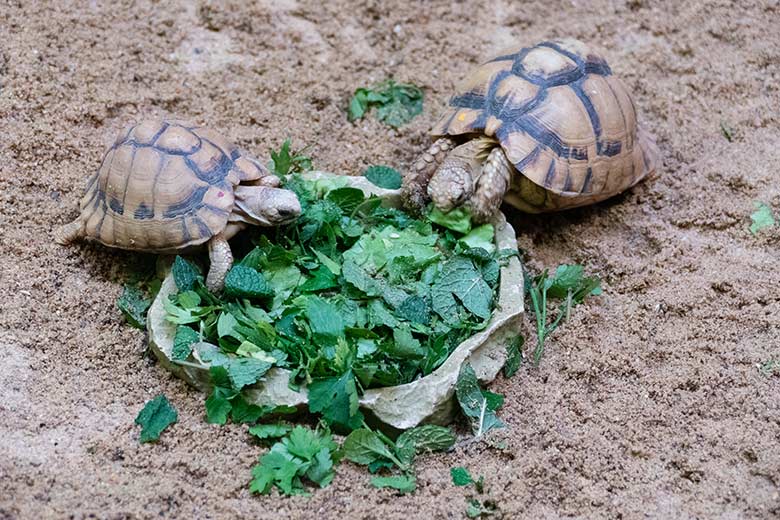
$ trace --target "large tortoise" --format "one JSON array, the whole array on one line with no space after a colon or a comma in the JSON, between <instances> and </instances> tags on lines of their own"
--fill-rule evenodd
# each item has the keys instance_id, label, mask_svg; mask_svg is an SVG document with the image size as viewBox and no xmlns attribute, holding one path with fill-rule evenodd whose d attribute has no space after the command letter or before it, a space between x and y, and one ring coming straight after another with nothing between
<instances>
[{"instance_id":1,"label":"large tortoise","mask_svg":"<svg viewBox=\"0 0 780 520\"><path fill-rule=\"evenodd\" d=\"M300 214L301 206L294 192L278 188L281 180L272 174L258 161L247 155L214 130L177 121L148 120L125 128L106 152L97 171L90 179L80 205L81 213L75 221L55 230L55 240L62 245L83 237L116 248L169 254L185 252L208 242L211 264L206 280L207 287L212 290L220 289L233 260L228 240L247 225L273 226L291 221Z\"/></svg>"},{"instance_id":2,"label":"large tortoise","mask_svg":"<svg viewBox=\"0 0 780 520\"><path fill-rule=\"evenodd\" d=\"M526 212L540 212L570 208L598 202L630 188L655 170L659 153L653 138L637 124L635 106L624 83L614 76L606 61L576 39L542 42L532 47L511 49L491 59L472 72L459 87L431 132L436 141L416 162L404 178L402 193L406 206L419 210L431 199L436 207L445 212L464 204L470 208L475 221L487 221L499 207L502 200Z\"/></svg>"}]
</instances>

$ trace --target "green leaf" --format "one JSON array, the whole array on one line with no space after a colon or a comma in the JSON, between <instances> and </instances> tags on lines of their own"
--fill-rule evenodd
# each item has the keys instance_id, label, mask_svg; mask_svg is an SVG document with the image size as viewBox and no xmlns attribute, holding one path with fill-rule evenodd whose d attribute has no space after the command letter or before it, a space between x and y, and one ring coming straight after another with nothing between
<instances>
[{"instance_id":1,"label":"green leaf","mask_svg":"<svg viewBox=\"0 0 780 520\"><path fill-rule=\"evenodd\" d=\"M205 404L208 423L224 425L227 421L228 416L232 408L230 399L236 394L230 390L222 387L214 387Z\"/></svg>"},{"instance_id":2,"label":"green leaf","mask_svg":"<svg viewBox=\"0 0 780 520\"><path fill-rule=\"evenodd\" d=\"M292 426L282 423L278 423L274 424L261 424L255 425L249 428L249 433L260 439L271 439L280 438L288 434L292 430Z\"/></svg>"},{"instance_id":3,"label":"green leaf","mask_svg":"<svg viewBox=\"0 0 780 520\"><path fill-rule=\"evenodd\" d=\"M496 411L502 407L504 402L504 396L500 394L494 393L483 389L483 395L487 402L487 409L492 411Z\"/></svg>"},{"instance_id":4,"label":"green leaf","mask_svg":"<svg viewBox=\"0 0 780 520\"><path fill-rule=\"evenodd\" d=\"M365 195L362 190L350 187L344 187L329 191L326 196L326 200L330 201L336 204L344 213L349 214L353 212L365 199Z\"/></svg>"},{"instance_id":5,"label":"green leaf","mask_svg":"<svg viewBox=\"0 0 780 520\"><path fill-rule=\"evenodd\" d=\"M467 469L463 467L453 467L450 471L452 481L455 486L465 486L473 483L474 481Z\"/></svg>"},{"instance_id":6,"label":"green leaf","mask_svg":"<svg viewBox=\"0 0 780 520\"><path fill-rule=\"evenodd\" d=\"M172 424L177 422L178 418L177 412L165 396L162 393L146 403L135 419L135 424L141 425L142 429L138 442L144 443L158 440L162 431Z\"/></svg>"},{"instance_id":7,"label":"green leaf","mask_svg":"<svg viewBox=\"0 0 780 520\"><path fill-rule=\"evenodd\" d=\"M405 299L396 310L397 316L416 324L429 325L431 318L431 309L427 301L423 298L417 295L412 295Z\"/></svg>"},{"instance_id":8,"label":"green leaf","mask_svg":"<svg viewBox=\"0 0 780 520\"><path fill-rule=\"evenodd\" d=\"M320 252L313 248L313 251L319 260L332 274L337 276L341 274L341 266L326 255Z\"/></svg>"},{"instance_id":9,"label":"green leaf","mask_svg":"<svg viewBox=\"0 0 780 520\"><path fill-rule=\"evenodd\" d=\"M403 359L414 359L421 358L426 354L421 345L420 341L413 337L408 325L404 325L393 330L393 344L387 345L386 350L392 357Z\"/></svg>"},{"instance_id":10,"label":"green leaf","mask_svg":"<svg viewBox=\"0 0 780 520\"><path fill-rule=\"evenodd\" d=\"M398 476L380 477L372 477L371 482L372 485L377 488L392 488L398 490L401 494L405 494L414 492L416 488L416 478L412 475L396 475Z\"/></svg>"},{"instance_id":11,"label":"green leaf","mask_svg":"<svg viewBox=\"0 0 780 520\"><path fill-rule=\"evenodd\" d=\"M442 305L452 305L446 296L449 292L457 297L470 312L483 319L490 318L493 298L493 291L484 279L481 271L476 268L472 260L463 256L456 256L446 262L440 275L432 286L431 295L434 301L434 310L442 316L445 320L451 317L451 309Z\"/></svg>"},{"instance_id":12,"label":"green leaf","mask_svg":"<svg viewBox=\"0 0 780 520\"><path fill-rule=\"evenodd\" d=\"M193 343L200 341L199 335L196 331L189 327L184 325L177 326L172 348L171 357L174 360L184 360L188 358L192 349L191 347Z\"/></svg>"},{"instance_id":13,"label":"green leaf","mask_svg":"<svg viewBox=\"0 0 780 520\"><path fill-rule=\"evenodd\" d=\"M122 293L117 301L117 306L123 314L128 323L132 326L144 330L146 327L146 313L151 304L151 300L145 297L144 293L137 287L129 285L125 285Z\"/></svg>"},{"instance_id":14,"label":"green leaf","mask_svg":"<svg viewBox=\"0 0 780 520\"><path fill-rule=\"evenodd\" d=\"M281 146L278 152L271 150L270 152L272 163L270 170L274 172L273 173L280 177L284 176L288 174L292 165L292 157L290 153L291 140L288 137Z\"/></svg>"},{"instance_id":15,"label":"green leaf","mask_svg":"<svg viewBox=\"0 0 780 520\"><path fill-rule=\"evenodd\" d=\"M402 184L402 176L398 171L388 166L375 165L365 169L363 176L375 185L381 188L394 190L400 188Z\"/></svg>"},{"instance_id":16,"label":"green leaf","mask_svg":"<svg viewBox=\"0 0 780 520\"><path fill-rule=\"evenodd\" d=\"M263 276L253 268L238 264L233 266L227 274L225 280L225 295L234 298L272 298L274 294L273 290Z\"/></svg>"},{"instance_id":17,"label":"green leaf","mask_svg":"<svg viewBox=\"0 0 780 520\"><path fill-rule=\"evenodd\" d=\"M230 416L233 422L237 424L248 423L252 424L262 417L269 413L267 407L263 407L249 403L240 393L230 400L231 407L230 412Z\"/></svg>"},{"instance_id":18,"label":"green leaf","mask_svg":"<svg viewBox=\"0 0 780 520\"><path fill-rule=\"evenodd\" d=\"M175 282L177 287L180 292L189 291L195 289L197 281L202 281L202 276L198 268L193 264L180 256L176 256L172 269Z\"/></svg>"},{"instance_id":19,"label":"green leaf","mask_svg":"<svg viewBox=\"0 0 780 520\"><path fill-rule=\"evenodd\" d=\"M488 223L474 228L459 240L471 248L481 248L491 254L496 250L494 226Z\"/></svg>"},{"instance_id":20,"label":"green leaf","mask_svg":"<svg viewBox=\"0 0 780 520\"><path fill-rule=\"evenodd\" d=\"M754 202L754 207L757 209L751 215L752 222L750 226L750 231L754 236L760 231L764 229L770 228L776 225L776 221L770 207L764 203L758 202Z\"/></svg>"},{"instance_id":21,"label":"green leaf","mask_svg":"<svg viewBox=\"0 0 780 520\"><path fill-rule=\"evenodd\" d=\"M368 102L366 94L366 89L357 89L349 104L348 113L348 118L350 122L363 117L368 107Z\"/></svg>"},{"instance_id":22,"label":"green leaf","mask_svg":"<svg viewBox=\"0 0 780 520\"><path fill-rule=\"evenodd\" d=\"M339 377L323 378L312 381L308 388L309 392L309 408L312 413L320 413L330 423L349 429L355 429L363 422L363 416L359 409L359 400L354 376L350 370Z\"/></svg>"},{"instance_id":23,"label":"green leaf","mask_svg":"<svg viewBox=\"0 0 780 520\"><path fill-rule=\"evenodd\" d=\"M312 277L306 280L299 288L301 293L314 292L339 287L338 280L332 271L324 266L320 266L311 273Z\"/></svg>"},{"instance_id":24,"label":"green leaf","mask_svg":"<svg viewBox=\"0 0 780 520\"><path fill-rule=\"evenodd\" d=\"M505 427L503 422L498 419L493 411L489 408L487 399L480 388L478 382L475 372L469 363L465 363L462 367L456 383L456 396L463 413L470 421L474 434L478 437L493 429Z\"/></svg>"},{"instance_id":25,"label":"green leaf","mask_svg":"<svg viewBox=\"0 0 780 520\"><path fill-rule=\"evenodd\" d=\"M428 215L429 220L441 226L452 230L462 234L468 233L471 229L471 215L468 209L462 206L445 213L434 206Z\"/></svg>"},{"instance_id":26,"label":"green leaf","mask_svg":"<svg viewBox=\"0 0 780 520\"><path fill-rule=\"evenodd\" d=\"M206 344L200 344L198 348L198 354L203 361L210 363L210 367L212 378L226 376L230 386L234 391L239 391L245 386L251 385L262 379L266 372L273 366L273 362L252 357L241 357L225 354L218 349Z\"/></svg>"},{"instance_id":27,"label":"green leaf","mask_svg":"<svg viewBox=\"0 0 780 520\"><path fill-rule=\"evenodd\" d=\"M524 342L524 338L520 333L511 340L507 346L506 360L503 369L504 376L507 378L513 377L520 367L523 359L522 354L522 349Z\"/></svg>"},{"instance_id":28,"label":"green leaf","mask_svg":"<svg viewBox=\"0 0 780 520\"><path fill-rule=\"evenodd\" d=\"M571 295L571 303L575 305L580 303L588 296L601 294L600 280L596 277L584 277L583 273L584 271L582 265L561 265L556 268L555 276L548 281L547 296L554 298L567 298Z\"/></svg>"},{"instance_id":29,"label":"green leaf","mask_svg":"<svg viewBox=\"0 0 780 520\"><path fill-rule=\"evenodd\" d=\"M367 465L379 459L394 460L394 456L387 446L375 432L367 429L356 429L347 436L343 444L344 456L353 462L363 465Z\"/></svg>"},{"instance_id":30,"label":"green leaf","mask_svg":"<svg viewBox=\"0 0 780 520\"><path fill-rule=\"evenodd\" d=\"M396 441L396 445L399 450L410 444L413 445L417 454L427 451L433 452L449 450L455 443L456 437L450 428L434 425L423 425L408 430L401 434Z\"/></svg>"},{"instance_id":31,"label":"green leaf","mask_svg":"<svg viewBox=\"0 0 780 520\"><path fill-rule=\"evenodd\" d=\"M327 301L317 296L309 296L306 301L306 314L313 334L328 340L334 340L344 335L344 324L341 315L336 307Z\"/></svg>"}]
</instances>

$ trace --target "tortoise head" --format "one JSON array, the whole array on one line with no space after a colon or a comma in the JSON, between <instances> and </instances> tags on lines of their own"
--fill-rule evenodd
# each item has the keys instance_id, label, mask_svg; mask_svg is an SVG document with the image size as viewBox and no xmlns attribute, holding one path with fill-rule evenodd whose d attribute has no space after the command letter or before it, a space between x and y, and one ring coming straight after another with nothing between
<instances>
[{"instance_id":1,"label":"tortoise head","mask_svg":"<svg viewBox=\"0 0 780 520\"><path fill-rule=\"evenodd\" d=\"M443 212L447 212L465 203L474 194L474 181L476 174L474 161L451 155L444 160L432 177L428 185L428 194L436 207Z\"/></svg>"},{"instance_id":2,"label":"tortoise head","mask_svg":"<svg viewBox=\"0 0 780 520\"><path fill-rule=\"evenodd\" d=\"M237 185L234 190L235 198L234 212L240 220L250 224L261 226L275 226L287 223L296 219L301 214L301 206L296 194L289 190L264 186L253 186Z\"/></svg>"}]
</instances>

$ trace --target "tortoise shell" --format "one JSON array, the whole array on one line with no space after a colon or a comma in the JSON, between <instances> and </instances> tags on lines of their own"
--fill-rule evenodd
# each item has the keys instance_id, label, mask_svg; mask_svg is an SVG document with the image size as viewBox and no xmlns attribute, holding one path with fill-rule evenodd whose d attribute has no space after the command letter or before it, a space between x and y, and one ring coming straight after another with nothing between
<instances>
[{"instance_id":1,"label":"tortoise shell","mask_svg":"<svg viewBox=\"0 0 780 520\"><path fill-rule=\"evenodd\" d=\"M630 187L655 170L658 153L654 140L637 125L636 110L625 84L613 75L607 62L578 40L544 41L532 47L514 49L501 53L480 66L458 87L445 112L431 130L434 137L479 134L494 138L500 143L508 159L522 175L513 176L506 200L524 209L533 210L561 209L601 201Z\"/></svg>"},{"instance_id":2,"label":"tortoise shell","mask_svg":"<svg viewBox=\"0 0 780 520\"><path fill-rule=\"evenodd\" d=\"M194 126L184 122L164 121L145 121L124 129L106 152L99 168L88 182L85 195L80 204L86 237L111 247L158 252L171 252L202 244L225 228L234 203L234 187L241 182L257 181L270 173L260 163L244 154L220 134L208 128Z\"/></svg>"}]
</instances>

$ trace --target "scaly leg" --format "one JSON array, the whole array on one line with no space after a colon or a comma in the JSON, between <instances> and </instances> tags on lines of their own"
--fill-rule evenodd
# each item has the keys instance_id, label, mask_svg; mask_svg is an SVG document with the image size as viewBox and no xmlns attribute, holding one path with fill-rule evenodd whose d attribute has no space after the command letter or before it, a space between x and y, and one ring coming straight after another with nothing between
<instances>
[{"instance_id":1,"label":"scaly leg","mask_svg":"<svg viewBox=\"0 0 780 520\"><path fill-rule=\"evenodd\" d=\"M84 223L79 216L79 218L68 224L62 226L53 231L55 242L62 245L66 245L84 236Z\"/></svg>"},{"instance_id":2,"label":"scaly leg","mask_svg":"<svg viewBox=\"0 0 780 520\"><path fill-rule=\"evenodd\" d=\"M221 232L213 237L208 243L210 260L210 266L206 280L206 287L212 292L216 292L220 290L224 287L225 278L233 263L233 256L228 241Z\"/></svg>"},{"instance_id":3,"label":"scaly leg","mask_svg":"<svg viewBox=\"0 0 780 520\"><path fill-rule=\"evenodd\" d=\"M412 166L410 171L404 176L401 191L402 200L405 207L415 212L422 213L428 200L427 188L431 177L448 154L455 146L455 141L447 137L442 137L434 142L431 146Z\"/></svg>"},{"instance_id":4,"label":"scaly leg","mask_svg":"<svg viewBox=\"0 0 780 520\"><path fill-rule=\"evenodd\" d=\"M499 209L503 199L510 185L510 181L514 168L504 153L503 149L499 146L492 149L483 165L481 173L476 183L474 195L470 198L470 207L474 221L478 223L487 222Z\"/></svg>"}]
</instances>

